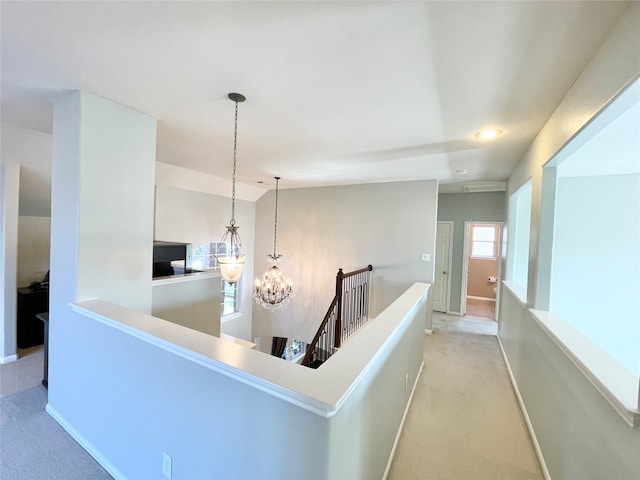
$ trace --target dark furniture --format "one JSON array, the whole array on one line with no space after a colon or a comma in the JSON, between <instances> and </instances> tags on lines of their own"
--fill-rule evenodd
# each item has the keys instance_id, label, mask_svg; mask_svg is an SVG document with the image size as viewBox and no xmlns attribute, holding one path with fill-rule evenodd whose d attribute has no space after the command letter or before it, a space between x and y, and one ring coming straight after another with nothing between
<instances>
[{"instance_id":1,"label":"dark furniture","mask_svg":"<svg viewBox=\"0 0 640 480\"><path fill-rule=\"evenodd\" d=\"M31 288L19 288L17 294L17 346L20 348L27 348L43 344L44 342L44 327L43 322L36 317L37 314L48 312L49 308L49 292L48 288L33 289Z\"/></svg>"},{"instance_id":2,"label":"dark furniture","mask_svg":"<svg viewBox=\"0 0 640 480\"><path fill-rule=\"evenodd\" d=\"M42 385L48 388L48 347L49 325L49 313L37 313L37 318L43 322L44 326L44 367Z\"/></svg>"},{"instance_id":3,"label":"dark furniture","mask_svg":"<svg viewBox=\"0 0 640 480\"><path fill-rule=\"evenodd\" d=\"M153 246L153 278L175 275L191 273L192 253L192 245L188 243L158 241L154 241Z\"/></svg>"}]
</instances>

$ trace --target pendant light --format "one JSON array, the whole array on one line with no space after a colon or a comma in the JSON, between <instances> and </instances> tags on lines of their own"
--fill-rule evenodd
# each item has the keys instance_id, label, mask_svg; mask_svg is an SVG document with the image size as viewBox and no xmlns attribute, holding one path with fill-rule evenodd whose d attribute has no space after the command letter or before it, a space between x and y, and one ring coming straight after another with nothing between
<instances>
[{"instance_id":1,"label":"pendant light","mask_svg":"<svg viewBox=\"0 0 640 480\"><path fill-rule=\"evenodd\" d=\"M238 102L245 102L245 97L238 93L229 93L228 98L235 102L234 146L233 155L232 198L231 220L227 230L220 241L216 253L216 257L221 269L221 275L224 280L231 284L236 283L239 279L242 273L245 257L242 251L242 246L240 237L237 232L239 227L235 226L235 194L236 172L237 139L238 111Z\"/></svg>"},{"instance_id":2,"label":"pendant light","mask_svg":"<svg viewBox=\"0 0 640 480\"><path fill-rule=\"evenodd\" d=\"M278 201L279 183L280 177L274 177L276 181L275 210L274 229L274 247L273 254L266 255L268 259L273 265L264 273L262 282L256 279L254 291L254 298L256 302L265 308L273 311L286 304L289 300L292 289L292 285L290 281L286 279L284 273L277 267L277 263L282 259L282 255L277 254L277 233Z\"/></svg>"}]
</instances>

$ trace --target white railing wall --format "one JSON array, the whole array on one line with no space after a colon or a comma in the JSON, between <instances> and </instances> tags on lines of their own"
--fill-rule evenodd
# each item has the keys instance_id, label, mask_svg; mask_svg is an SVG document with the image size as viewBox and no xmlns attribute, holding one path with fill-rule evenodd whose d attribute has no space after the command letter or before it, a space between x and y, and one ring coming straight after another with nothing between
<instances>
[{"instance_id":1,"label":"white railing wall","mask_svg":"<svg viewBox=\"0 0 640 480\"><path fill-rule=\"evenodd\" d=\"M57 399L47 405L47 411L116 478L161 478L163 452L172 457L172 479L213 478L301 478L312 479L339 478L381 478L385 477L414 387L422 366L428 285L416 283L364 328L318 370L310 369L151 316L96 299L73 303L66 313L50 320L56 324L57 334L101 341L97 342L74 342L72 355L57 358Z\"/></svg>"}]
</instances>

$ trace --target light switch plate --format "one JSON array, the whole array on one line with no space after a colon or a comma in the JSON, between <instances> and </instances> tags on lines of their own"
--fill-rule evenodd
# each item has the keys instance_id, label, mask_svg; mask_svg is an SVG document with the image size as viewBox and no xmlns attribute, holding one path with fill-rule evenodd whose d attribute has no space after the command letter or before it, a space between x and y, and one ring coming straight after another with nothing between
<instances>
[{"instance_id":1,"label":"light switch plate","mask_svg":"<svg viewBox=\"0 0 640 480\"><path fill-rule=\"evenodd\" d=\"M427 253L423 253L421 257L422 261L427 262L431 260L431 255Z\"/></svg>"}]
</instances>

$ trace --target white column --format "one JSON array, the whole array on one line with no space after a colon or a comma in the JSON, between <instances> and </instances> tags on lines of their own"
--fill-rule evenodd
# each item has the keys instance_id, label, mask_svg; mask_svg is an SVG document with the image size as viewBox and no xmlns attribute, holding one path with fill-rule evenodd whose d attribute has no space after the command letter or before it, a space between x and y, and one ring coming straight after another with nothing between
<instances>
[{"instance_id":1,"label":"white column","mask_svg":"<svg viewBox=\"0 0 640 480\"><path fill-rule=\"evenodd\" d=\"M151 313L151 292L155 167L156 121L148 116L87 93L76 91L64 96L55 103L52 178L51 275L51 296L52 330L57 316L68 309L67 302L89 298L100 298L146 313Z\"/></svg>"}]
</instances>

